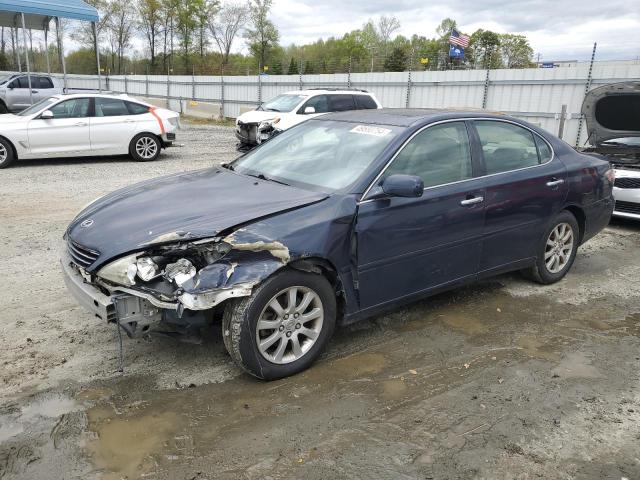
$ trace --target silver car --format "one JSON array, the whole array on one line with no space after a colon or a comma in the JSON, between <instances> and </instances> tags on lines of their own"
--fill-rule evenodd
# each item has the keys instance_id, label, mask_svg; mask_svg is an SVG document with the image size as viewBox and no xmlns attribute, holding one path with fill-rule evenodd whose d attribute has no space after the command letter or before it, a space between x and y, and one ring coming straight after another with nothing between
<instances>
[{"instance_id":1,"label":"silver car","mask_svg":"<svg viewBox=\"0 0 640 480\"><path fill-rule=\"evenodd\" d=\"M615 180L613 193L615 200L614 216L640 220L640 81L604 85L589 92L582 106L582 112L585 116L591 147L587 150L605 155L609 158L615 169Z\"/></svg>"}]
</instances>

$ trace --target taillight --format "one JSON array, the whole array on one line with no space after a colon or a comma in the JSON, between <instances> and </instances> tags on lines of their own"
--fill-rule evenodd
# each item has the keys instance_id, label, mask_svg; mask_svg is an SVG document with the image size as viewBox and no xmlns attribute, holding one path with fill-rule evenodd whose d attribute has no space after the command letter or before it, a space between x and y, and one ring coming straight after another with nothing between
<instances>
[{"instance_id":1,"label":"taillight","mask_svg":"<svg viewBox=\"0 0 640 480\"><path fill-rule=\"evenodd\" d=\"M611 168L605 172L605 176L609 182L613 185L615 181L615 170Z\"/></svg>"}]
</instances>

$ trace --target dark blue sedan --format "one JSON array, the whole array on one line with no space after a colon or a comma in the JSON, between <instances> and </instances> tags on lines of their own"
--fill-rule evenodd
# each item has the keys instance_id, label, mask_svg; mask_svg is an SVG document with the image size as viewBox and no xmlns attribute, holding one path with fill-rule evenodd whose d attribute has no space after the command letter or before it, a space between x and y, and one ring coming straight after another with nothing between
<instances>
[{"instance_id":1,"label":"dark blue sedan","mask_svg":"<svg viewBox=\"0 0 640 480\"><path fill-rule=\"evenodd\" d=\"M612 211L613 174L608 163L598 156L582 154L543 130L510 117L475 112L412 110L365 110L324 115L304 122L223 167L153 179L110 194L94 202L77 216L66 231L67 250L61 261L69 290L94 316L116 324L131 336L148 334L159 321L180 332L201 328L221 315L224 341L232 357L249 373L263 379L281 378L309 367L326 346L337 324L346 324L423 297L504 272L519 270L535 281L548 285L563 278L572 266L578 247L608 224Z\"/></svg>"}]
</instances>

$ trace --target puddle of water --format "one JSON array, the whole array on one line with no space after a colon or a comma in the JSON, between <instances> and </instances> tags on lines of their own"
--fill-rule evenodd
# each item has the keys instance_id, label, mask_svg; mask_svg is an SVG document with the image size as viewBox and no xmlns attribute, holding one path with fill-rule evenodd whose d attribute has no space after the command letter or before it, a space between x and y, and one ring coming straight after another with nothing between
<instances>
[{"instance_id":1,"label":"puddle of water","mask_svg":"<svg viewBox=\"0 0 640 480\"><path fill-rule=\"evenodd\" d=\"M554 346L542 342L537 338L533 336L523 336L518 338L517 343L518 345L527 356L553 361L559 360L559 356L557 352L554 351Z\"/></svg>"},{"instance_id":2,"label":"puddle of water","mask_svg":"<svg viewBox=\"0 0 640 480\"><path fill-rule=\"evenodd\" d=\"M161 412L147 411L142 414L133 416L118 416L104 408L91 408L87 413L91 428L97 435L97 439L89 444L89 450L96 466L112 473L114 478L138 478L151 471L155 467L150 455L161 450L163 446L181 426L179 415L171 411L167 410Z\"/></svg>"},{"instance_id":3,"label":"puddle of water","mask_svg":"<svg viewBox=\"0 0 640 480\"><path fill-rule=\"evenodd\" d=\"M441 319L445 325L456 330L459 330L468 335L477 335L489 332L489 329L485 324L472 316L466 315L464 313L452 312L441 315Z\"/></svg>"},{"instance_id":4,"label":"puddle of water","mask_svg":"<svg viewBox=\"0 0 640 480\"><path fill-rule=\"evenodd\" d=\"M380 373L387 363L387 360L384 355L377 353L361 353L342 358L318 365L314 370L321 375L325 373L321 370L330 369L336 377L340 376L349 378Z\"/></svg>"},{"instance_id":5,"label":"puddle of water","mask_svg":"<svg viewBox=\"0 0 640 480\"><path fill-rule=\"evenodd\" d=\"M382 381L380 384L383 398L388 399L394 399L403 397L408 391L408 386L406 380L399 378Z\"/></svg>"}]
</instances>

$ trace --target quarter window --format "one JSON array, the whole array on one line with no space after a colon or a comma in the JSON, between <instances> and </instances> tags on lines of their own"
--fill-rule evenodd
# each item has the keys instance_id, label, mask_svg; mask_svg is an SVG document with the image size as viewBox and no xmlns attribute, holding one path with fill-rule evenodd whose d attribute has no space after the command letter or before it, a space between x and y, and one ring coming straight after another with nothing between
<instances>
[{"instance_id":1,"label":"quarter window","mask_svg":"<svg viewBox=\"0 0 640 480\"><path fill-rule=\"evenodd\" d=\"M95 100L95 116L99 117L122 116L129 115L129 111L126 105L125 101L119 99L96 97Z\"/></svg>"},{"instance_id":2,"label":"quarter window","mask_svg":"<svg viewBox=\"0 0 640 480\"><path fill-rule=\"evenodd\" d=\"M145 114L143 113L148 113L150 109L147 106L132 102L125 102L125 103L130 114L134 115Z\"/></svg>"},{"instance_id":3,"label":"quarter window","mask_svg":"<svg viewBox=\"0 0 640 480\"><path fill-rule=\"evenodd\" d=\"M535 135L535 139L538 150L539 158L541 163L545 163L551 160L552 156L552 152L547 142L537 135Z\"/></svg>"},{"instance_id":4,"label":"quarter window","mask_svg":"<svg viewBox=\"0 0 640 480\"><path fill-rule=\"evenodd\" d=\"M90 102L89 98L76 98L61 102L49 109L54 114L54 119L75 118L83 118L89 116Z\"/></svg>"},{"instance_id":5,"label":"quarter window","mask_svg":"<svg viewBox=\"0 0 640 480\"><path fill-rule=\"evenodd\" d=\"M524 168L536 165L540 163L534 135L529 130L513 124L497 121L483 121L475 121L482 148L487 174L492 174Z\"/></svg>"},{"instance_id":6,"label":"quarter window","mask_svg":"<svg viewBox=\"0 0 640 480\"><path fill-rule=\"evenodd\" d=\"M368 95L354 95L357 110L358 109L378 109L377 105L373 99Z\"/></svg>"},{"instance_id":7,"label":"quarter window","mask_svg":"<svg viewBox=\"0 0 640 480\"><path fill-rule=\"evenodd\" d=\"M425 187L431 187L473 178L469 141L466 128L464 122L451 122L427 128L415 136L401 151L387 170L384 175L400 174L417 175L423 179Z\"/></svg>"}]
</instances>

